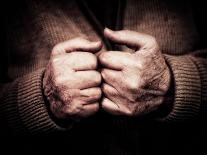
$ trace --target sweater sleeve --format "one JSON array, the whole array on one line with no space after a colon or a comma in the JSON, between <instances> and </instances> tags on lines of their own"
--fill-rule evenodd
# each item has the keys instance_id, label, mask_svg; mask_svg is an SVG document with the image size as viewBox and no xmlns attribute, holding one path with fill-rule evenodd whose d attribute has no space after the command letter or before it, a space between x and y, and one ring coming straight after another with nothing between
<instances>
[{"instance_id":1,"label":"sweater sleeve","mask_svg":"<svg viewBox=\"0 0 207 155\"><path fill-rule=\"evenodd\" d=\"M165 55L165 58L168 65L172 72L172 78L174 85L174 100L173 107L170 113L162 120L167 121L191 121L198 118L200 119L204 119L207 114L207 107L206 109L207 103L207 68L206 57L207 53L206 50L204 50L200 52L194 52L192 53L197 53L196 55L192 54L191 55L177 56Z\"/></svg>"},{"instance_id":2,"label":"sweater sleeve","mask_svg":"<svg viewBox=\"0 0 207 155\"><path fill-rule=\"evenodd\" d=\"M48 133L55 131L64 130L64 129L57 125L50 117L47 110L42 90L42 80L44 72L44 69L40 69L29 74L17 79L13 82L2 85L0 100L0 112L1 118L6 123L10 130L11 129L19 134L23 134L27 133L31 134Z\"/></svg>"}]
</instances>

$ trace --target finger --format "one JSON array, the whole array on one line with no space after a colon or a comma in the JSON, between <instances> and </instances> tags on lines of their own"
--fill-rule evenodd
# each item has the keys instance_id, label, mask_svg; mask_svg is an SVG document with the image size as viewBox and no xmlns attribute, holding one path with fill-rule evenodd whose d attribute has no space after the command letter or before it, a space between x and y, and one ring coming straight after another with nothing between
<instances>
[{"instance_id":1,"label":"finger","mask_svg":"<svg viewBox=\"0 0 207 155\"><path fill-rule=\"evenodd\" d=\"M118 91L114 88L109 85L105 84L102 85L102 90L105 97L113 103L116 104L114 105L112 105L108 103L108 109L113 107L115 106L115 105L119 108L114 110L111 110L112 115L113 114L120 115L125 115L130 116L132 114L130 110L131 105L130 105L131 103L120 95Z\"/></svg>"},{"instance_id":2,"label":"finger","mask_svg":"<svg viewBox=\"0 0 207 155\"><path fill-rule=\"evenodd\" d=\"M87 104L90 104L96 102L101 98L102 92L100 88L98 87L93 87L95 88L91 88L80 90L81 100L82 100L85 102L85 106Z\"/></svg>"},{"instance_id":3,"label":"finger","mask_svg":"<svg viewBox=\"0 0 207 155\"><path fill-rule=\"evenodd\" d=\"M96 103L84 105L83 108L83 109L79 115L82 117L87 117L92 115L96 113L99 109L99 103L98 102L94 102Z\"/></svg>"},{"instance_id":4,"label":"finger","mask_svg":"<svg viewBox=\"0 0 207 155\"><path fill-rule=\"evenodd\" d=\"M124 105L123 100L124 102L123 98L117 90L118 89L116 89L113 87L107 84L103 83L102 85L102 89L104 96L113 102L118 106L120 112L121 112Z\"/></svg>"},{"instance_id":5,"label":"finger","mask_svg":"<svg viewBox=\"0 0 207 155\"><path fill-rule=\"evenodd\" d=\"M99 72L95 71L77 71L79 72L75 72L75 77L74 82L70 85L74 85L72 86L80 89L85 89L99 86L101 83L101 76Z\"/></svg>"},{"instance_id":6,"label":"finger","mask_svg":"<svg viewBox=\"0 0 207 155\"><path fill-rule=\"evenodd\" d=\"M118 105L109 99L104 97L101 103L101 105L104 111L105 111L111 114L116 115L121 115L121 113L120 113Z\"/></svg>"},{"instance_id":7,"label":"finger","mask_svg":"<svg viewBox=\"0 0 207 155\"><path fill-rule=\"evenodd\" d=\"M75 52L71 53L67 55L68 57L68 64L76 71L93 70L97 68L97 59L95 55L91 53L85 52Z\"/></svg>"},{"instance_id":8,"label":"finger","mask_svg":"<svg viewBox=\"0 0 207 155\"><path fill-rule=\"evenodd\" d=\"M105 82L110 85L116 88L117 89L119 88L121 79L122 77L122 73L119 71L112 70L108 69L102 69L101 74L102 77Z\"/></svg>"},{"instance_id":9,"label":"finger","mask_svg":"<svg viewBox=\"0 0 207 155\"><path fill-rule=\"evenodd\" d=\"M105 97L106 97L112 101L116 103L117 103L118 100L117 100L119 96L120 96L118 91L113 87L105 83L103 83L101 88Z\"/></svg>"},{"instance_id":10,"label":"finger","mask_svg":"<svg viewBox=\"0 0 207 155\"><path fill-rule=\"evenodd\" d=\"M126 30L117 31L113 31L107 28L104 29L104 34L106 38L107 38L115 43L125 45L134 49L137 50L140 48L144 47L147 43L154 41L154 38L152 36L144 34L137 32Z\"/></svg>"},{"instance_id":11,"label":"finger","mask_svg":"<svg viewBox=\"0 0 207 155\"><path fill-rule=\"evenodd\" d=\"M112 51L108 52L102 52L99 56L98 58L100 63L101 63L102 66L112 69L117 70L122 70L129 60L127 58L129 55L129 53L124 53Z\"/></svg>"},{"instance_id":12,"label":"finger","mask_svg":"<svg viewBox=\"0 0 207 155\"><path fill-rule=\"evenodd\" d=\"M77 51L90 52L95 53L99 51L102 47L102 45L101 41L93 42L91 42L85 39L81 38L75 38L58 44L53 48L52 53L53 55L71 52Z\"/></svg>"}]
</instances>

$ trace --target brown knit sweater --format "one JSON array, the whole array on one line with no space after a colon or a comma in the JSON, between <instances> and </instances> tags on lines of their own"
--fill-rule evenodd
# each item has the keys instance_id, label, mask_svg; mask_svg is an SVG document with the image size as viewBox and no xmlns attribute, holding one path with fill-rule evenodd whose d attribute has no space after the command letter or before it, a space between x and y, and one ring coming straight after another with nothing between
<instances>
[{"instance_id":1,"label":"brown knit sweater","mask_svg":"<svg viewBox=\"0 0 207 155\"><path fill-rule=\"evenodd\" d=\"M44 75L44 69L49 59L51 50L54 45L65 40L80 36L84 36L90 40L97 40L102 39L105 44L103 50L109 49L108 42L103 39L102 31L104 27L96 18L92 11L86 9L87 13L82 10L75 1L48 1L33 0L20 3L21 7L15 8L15 14L13 13L7 24L8 50L3 52L9 52L9 63L7 67L7 73L8 81L1 84L0 95L0 114L2 122L5 122L11 130L17 132L34 134L48 132L68 130L62 127L55 122L48 111L46 102L42 92L42 79ZM171 69L174 81L174 101L172 110L167 116L158 120L170 122L200 120L206 117L207 111L206 107L207 101L207 60L206 62L207 50L201 48L201 36L197 25L196 10L191 2L186 3L178 1L150 0L127 0L122 15L122 28L145 33L155 36L165 57L167 63ZM86 8L86 2L82 5Z\"/></svg>"}]
</instances>

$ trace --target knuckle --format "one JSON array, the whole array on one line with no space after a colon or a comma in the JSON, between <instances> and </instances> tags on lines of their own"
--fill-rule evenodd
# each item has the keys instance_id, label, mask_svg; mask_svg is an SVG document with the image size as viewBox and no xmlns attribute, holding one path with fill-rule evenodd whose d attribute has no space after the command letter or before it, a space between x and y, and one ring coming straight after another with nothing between
<instances>
[{"instance_id":1,"label":"knuckle","mask_svg":"<svg viewBox=\"0 0 207 155\"><path fill-rule=\"evenodd\" d=\"M50 60L50 64L53 66L55 65L59 62L59 58L53 58Z\"/></svg>"},{"instance_id":2,"label":"knuckle","mask_svg":"<svg viewBox=\"0 0 207 155\"><path fill-rule=\"evenodd\" d=\"M151 56L146 56L144 59L140 60L139 64L140 62L140 75L138 76L142 76L142 73L146 71L147 71L147 67L149 70L149 65L150 67L153 62L153 60Z\"/></svg>"},{"instance_id":3,"label":"knuckle","mask_svg":"<svg viewBox=\"0 0 207 155\"><path fill-rule=\"evenodd\" d=\"M128 85L128 89L132 92L137 92L139 88L139 83L137 82L135 82L131 80L132 81L129 81L127 85Z\"/></svg>"},{"instance_id":4,"label":"knuckle","mask_svg":"<svg viewBox=\"0 0 207 155\"><path fill-rule=\"evenodd\" d=\"M153 36L149 36L149 40L153 43L156 43L156 38Z\"/></svg>"},{"instance_id":5,"label":"knuckle","mask_svg":"<svg viewBox=\"0 0 207 155\"><path fill-rule=\"evenodd\" d=\"M50 64L55 68L60 68L58 69L63 68L61 67L69 64L71 63L68 63L72 61L71 58L70 54L66 54L62 55L56 55L56 56L51 58L50 60Z\"/></svg>"},{"instance_id":6,"label":"knuckle","mask_svg":"<svg viewBox=\"0 0 207 155\"><path fill-rule=\"evenodd\" d=\"M76 100L72 100L72 101L67 103L64 108L65 114L66 112L68 116L78 116L82 113L80 112L83 112L83 104L80 102Z\"/></svg>"},{"instance_id":7,"label":"knuckle","mask_svg":"<svg viewBox=\"0 0 207 155\"><path fill-rule=\"evenodd\" d=\"M130 109L127 109L125 112L126 115L129 116L134 116L134 110Z\"/></svg>"},{"instance_id":8,"label":"knuckle","mask_svg":"<svg viewBox=\"0 0 207 155\"><path fill-rule=\"evenodd\" d=\"M127 98L132 102L135 103L137 101L138 97L137 93L131 93L130 96L129 94Z\"/></svg>"},{"instance_id":9,"label":"knuckle","mask_svg":"<svg viewBox=\"0 0 207 155\"><path fill-rule=\"evenodd\" d=\"M145 34L146 40L147 40L149 41L147 42L154 43L156 42L156 38L155 37L151 35Z\"/></svg>"},{"instance_id":10,"label":"knuckle","mask_svg":"<svg viewBox=\"0 0 207 155\"><path fill-rule=\"evenodd\" d=\"M107 77L106 70L104 69L102 69L100 74L102 75L103 79L107 79Z\"/></svg>"},{"instance_id":11,"label":"knuckle","mask_svg":"<svg viewBox=\"0 0 207 155\"><path fill-rule=\"evenodd\" d=\"M96 113L99 109L99 103L95 103L94 113L95 111Z\"/></svg>"},{"instance_id":12,"label":"knuckle","mask_svg":"<svg viewBox=\"0 0 207 155\"><path fill-rule=\"evenodd\" d=\"M154 36L150 36L148 38L149 42L149 46L150 44L152 47L152 49L156 49L157 51L159 48L156 38ZM156 50L152 50L154 51Z\"/></svg>"},{"instance_id":13,"label":"knuckle","mask_svg":"<svg viewBox=\"0 0 207 155\"><path fill-rule=\"evenodd\" d=\"M65 118L67 115L67 111L65 109L66 105L60 101L55 100L51 105L50 103L50 108L54 115L58 118Z\"/></svg>"},{"instance_id":14,"label":"knuckle","mask_svg":"<svg viewBox=\"0 0 207 155\"><path fill-rule=\"evenodd\" d=\"M93 103L92 107L93 106L91 109L84 109L80 115L83 117L88 117L96 113L97 111L98 113L99 107L99 103Z\"/></svg>"},{"instance_id":15,"label":"knuckle","mask_svg":"<svg viewBox=\"0 0 207 155\"><path fill-rule=\"evenodd\" d=\"M102 90L104 94L104 95L109 96L113 94L107 89L107 87L105 83L103 86L102 84Z\"/></svg>"},{"instance_id":16,"label":"knuckle","mask_svg":"<svg viewBox=\"0 0 207 155\"><path fill-rule=\"evenodd\" d=\"M131 62L132 67L134 67L136 69L141 69L143 65L142 62L143 62L141 58L138 62L137 60L136 57L134 61L133 59Z\"/></svg>"},{"instance_id":17,"label":"knuckle","mask_svg":"<svg viewBox=\"0 0 207 155\"><path fill-rule=\"evenodd\" d=\"M64 112L66 114L72 116L76 115L79 111L77 107L73 105L74 106L69 106L65 107Z\"/></svg>"},{"instance_id":18,"label":"knuckle","mask_svg":"<svg viewBox=\"0 0 207 155\"><path fill-rule=\"evenodd\" d=\"M87 53L87 56L89 60L91 63L91 67L95 69L96 67L97 69L98 61L97 63L97 58L94 54L90 53Z\"/></svg>"},{"instance_id":19,"label":"knuckle","mask_svg":"<svg viewBox=\"0 0 207 155\"><path fill-rule=\"evenodd\" d=\"M102 94L102 92L100 88L97 88L96 93L97 98L101 98Z\"/></svg>"},{"instance_id":20,"label":"knuckle","mask_svg":"<svg viewBox=\"0 0 207 155\"><path fill-rule=\"evenodd\" d=\"M102 78L100 73L96 71L94 73L94 81L98 86L101 82Z\"/></svg>"},{"instance_id":21,"label":"knuckle","mask_svg":"<svg viewBox=\"0 0 207 155\"><path fill-rule=\"evenodd\" d=\"M99 58L98 56L99 60L104 61L106 58L106 52L102 52L99 56Z\"/></svg>"},{"instance_id":22,"label":"knuckle","mask_svg":"<svg viewBox=\"0 0 207 155\"><path fill-rule=\"evenodd\" d=\"M102 84L101 89L105 95L107 93L106 84L104 84L106 83Z\"/></svg>"},{"instance_id":23,"label":"knuckle","mask_svg":"<svg viewBox=\"0 0 207 155\"><path fill-rule=\"evenodd\" d=\"M137 106L133 105L134 106L130 106L130 108L126 111L126 115L129 116L136 116L138 112Z\"/></svg>"},{"instance_id":24,"label":"knuckle","mask_svg":"<svg viewBox=\"0 0 207 155\"><path fill-rule=\"evenodd\" d=\"M92 65L92 67L95 68L97 68L98 64L97 59L93 54Z\"/></svg>"},{"instance_id":25,"label":"knuckle","mask_svg":"<svg viewBox=\"0 0 207 155\"><path fill-rule=\"evenodd\" d=\"M55 45L52 50L52 55L56 55L61 53L65 51L64 50L62 43L59 43Z\"/></svg>"},{"instance_id":26,"label":"knuckle","mask_svg":"<svg viewBox=\"0 0 207 155\"><path fill-rule=\"evenodd\" d=\"M59 49L60 44L61 43L57 44L53 47L52 52L58 51L56 50Z\"/></svg>"},{"instance_id":27,"label":"knuckle","mask_svg":"<svg viewBox=\"0 0 207 155\"><path fill-rule=\"evenodd\" d=\"M62 87L64 85L64 81L63 78L58 76L59 77L55 77L54 80L54 86L57 87Z\"/></svg>"},{"instance_id":28,"label":"knuckle","mask_svg":"<svg viewBox=\"0 0 207 155\"><path fill-rule=\"evenodd\" d=\"M82 114L83 117L88 117L96 113L97 111L98 113L99 107L99 103L93 103L93 108L92 108L89 110L84 110Z\"/></svg>"},{"instance_id":29,"label":"knuckle","mask_svg":"<svg viewBox=\"0 0 207 155\"><path fill-rule=\"evenodd\" d=\"M50 60L50 65L52 65L56 64L57 60L57 58L54 58Z\"/></svg>"}]
</instances>

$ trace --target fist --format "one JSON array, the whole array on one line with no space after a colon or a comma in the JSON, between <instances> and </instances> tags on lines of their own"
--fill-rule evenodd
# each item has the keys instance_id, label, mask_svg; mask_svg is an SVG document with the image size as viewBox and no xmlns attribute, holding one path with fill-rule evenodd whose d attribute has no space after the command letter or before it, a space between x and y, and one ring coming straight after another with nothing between
<instances>
[{"instance_id":1,"label":"fist","mask_svg":"<svg viewBox=\"0 0 207 155\"><path fill-rule=\"evenodd\" d=\"M170 72L168 66L167 66L156 41L153 37L148 35L126 30L118 31L113 31L106 28L104 32L106 38L117 44L125 45L135 51L132 53L112 51L102 53L99 57L99 61L103 67L101 74L104 81L102 86L102 90L104 97L101 105L104 110L112 114L119 115L136 116L145 114L156 110L163 104L163 100L165 95L169 88L170 84Z\"/></svg>"},{"instance_id":2,"label":"fist","mask_svg":"<svg viewBox=\"0 0 207 155\"><path fill-rule=\"evenodd\" d=\"M97 52L102 48L101 42L90 42L84 39L76 38L56 45L52 51L50 60L46 69L43 81L43 85L44 93L48 100L50 105L50 109L54 116L59 119L73 118L75 119L89 116L97 112L99 108L99 104L98 102L101 96L101 90L99 86L101 82L101 77L100 73L96 71L97 65L97 57L93 53Z\"/></svg>"}]
</instances>

